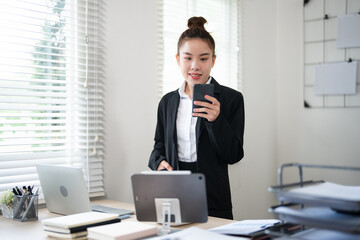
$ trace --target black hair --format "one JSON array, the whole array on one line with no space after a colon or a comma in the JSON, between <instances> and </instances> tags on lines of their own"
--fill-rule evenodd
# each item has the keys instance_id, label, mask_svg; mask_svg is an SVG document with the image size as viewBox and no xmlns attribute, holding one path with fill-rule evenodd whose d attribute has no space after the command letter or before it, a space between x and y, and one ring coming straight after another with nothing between
<instances>
[{"instance_id":1,"label":"black hair","mask_svg":"<svg viewBox=\"0 0 360 240\"><path fill-rule=\"evenodd\" d=\"M188 21L188 29L183 32L179 38L177 48L177 53L179 56L179 50L180 48L186 40L191 39L198 38L204 41L208 44L210 48L213 52L213 56L215 56L215 42L213 38L209 32L205 29L204 24L208 22L207 21L206 19L200 16L201 17L191 17Z\"/></svg>"}]
</instances>

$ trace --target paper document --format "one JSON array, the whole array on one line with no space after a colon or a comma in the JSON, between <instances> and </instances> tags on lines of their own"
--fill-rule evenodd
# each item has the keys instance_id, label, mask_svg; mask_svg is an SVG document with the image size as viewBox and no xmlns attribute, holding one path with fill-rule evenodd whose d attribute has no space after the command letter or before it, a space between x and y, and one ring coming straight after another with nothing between
<instances>
[{"instance_id":1,"label":"paper document","mask_svg":"<svg viewBox=\"0 0 360 240\"><path fill-rule=\"evenodd\" d=\"M193 239L200 240L220 240L218 239L225 240L249 240L249 238L235 237L220 234L206 230L198 228L199 227L191 227L184 230L169 234L166 235L153 238L150 238L150 240L195 240Z\"/></svg>"},{"instance_id":2,"label":"paper document","mask_svg":"<svg viewBox=\"0 0 360 240\"><path fill-rule=\"evenodd\" d=\"M339 48L360 47L360 14L351 14L353 15L348 15L342 16L338 18L337 43L337 47Z\"/></svg>"},{"instance_id":3,"label":"paper document","mask_svg":"<svg viewBox=\"0 0 360 240\"><path fill-rule=\"evenodd\" d=\"M307 226L311 226L315 227L341 231L354 232L360 233L360 216L352 214L347 214L338 212L327 207L310 207L297 210L287 207L279 207L274 210L275 214L279 214L279 218L287 222L298 224L303 224Z\"/></svg>"},{"instance_id":4,"label":"paper document","mask_svg":"<svg viewBox=\"0 0 360 240\"><path fill-rule=\"evenodd\" d=\"M289 193L290 192L309 195L319 197L329 198L341 200L355 201L359 201L360 203L360 186L347 186L329 182L325 182L325 183L318 184L314 186L306 186L299 188L289 190Z\"/></svg>"},{"instance_id":5,"label":"paper document","mask_svg":"<svg viewBox=\"0 0 360 240\"><path fill-rule=\"evenodd\" d=\"M324 182L311 185L306 185L302 187L299 186L287 189L272 189L279 200L280 201L284 201L292 203L305 204L315 206L324 206L341 211L345 211L349 212L360 213L360 186L349 186L328 182Z\"/></svg>"},{"instance_id":6,"label":"paper document","mask_svg":"<svg viewBox=\"0 0 360 240\"><path fill-rule=\"evenodd\" d=\"M331 63L317 65L315 71L315 95L333 95L352 94L356 94L357 65L358 66L356 61L353 62Z\"/></svg>"},{"instance_id":7,"label":"paper document","mask_svg":"<svg viewBox=\"0 0 360 240\"><path fill-rule=\"evenodd\" d=\"M340 240L338 239L345 240L356 240L360 239L360 234L354 234L337 231L321 229L312 228L292 235L290 239L312 240ZM286 237L282 238L276 238L276 240L288 240L289 238L290 237Z\"/></svg>"},{"instance_id":8,"label":"paper document","mask_svg":"<svg viewBox=\"0 0 360 240\"><path fill-rule=\"evenodd\" d=\"M245 220L232 223L210 229L210 231L211 231L224 234L235 235L240 235L247 236L259 231L262 231L269 227L273 226L278 223L280 223L280 220L276 219L261 219L257 220Z\"/></svg>"}]
</instances>

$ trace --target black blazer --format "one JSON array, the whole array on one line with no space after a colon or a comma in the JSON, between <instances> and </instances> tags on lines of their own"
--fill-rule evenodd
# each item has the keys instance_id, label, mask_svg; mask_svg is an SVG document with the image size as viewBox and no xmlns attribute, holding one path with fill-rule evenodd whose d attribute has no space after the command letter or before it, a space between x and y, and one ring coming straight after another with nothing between
<instances>
[{"instance_id":1,"label":"black blazer","mask_svg":"<svg viewBox=\"0 0 360 240\"><path fill-rule=\"evenodd\" d=\"M211 82L214 86L214 96L220 103L220 113L217 119L213 122L209 122L205 119L199 117L196 124L197 166L198 172L205 174L206 182L209 215L219 217L232 218L232 208L229 179L228 174L228 164L233 164L241 160L244 156L243 147L244 119L244 104L243 97L241 93L230 88L220 85L213 78ZM155 134L155 142L153 150L150 157L148 166L153 170L157 170L158 166L162 160L166 160L175 170L179 170L177 147L177 141L176 120L180 97L177 89L165 95L161 100L158 107L157 124Z\"/></svg>"}]
</instances>

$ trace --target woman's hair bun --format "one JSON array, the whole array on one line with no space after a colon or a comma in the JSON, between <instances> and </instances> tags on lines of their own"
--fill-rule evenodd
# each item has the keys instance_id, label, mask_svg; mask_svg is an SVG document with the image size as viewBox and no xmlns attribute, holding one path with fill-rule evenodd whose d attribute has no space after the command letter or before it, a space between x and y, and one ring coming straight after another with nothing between
<instances>
[{"instance_id":1,"label":"woman's hair bun","mask_svg":"<svg viewBox=\"0 0 360 240\"><path fill-rule=\"evenodd\" d=\"M192 18L188 19L188 27L189 29L194 28L200 28L205 29L204 26L205 23L207 23L207 20L205 18L201 17L190 17Z\"/></svg>"},{"instance_id":2,"label":"woman's hair bun","mask_svg":"<svg viewBox=\"0 0 360 240\"><path fill-rule=\"evenodd\" d=\"M215 42L213 38L210 33L206 30L204 26L207 21L206 19L200 16L198 17L191 17L188 21L188 29L187 29L183 32L179 38L177 48L177 53L179 56L179 51L184 42L190 39L200 39L206 42L209 46L213 53L213 56L215 56Z\"/></svg>"}]
</instances>

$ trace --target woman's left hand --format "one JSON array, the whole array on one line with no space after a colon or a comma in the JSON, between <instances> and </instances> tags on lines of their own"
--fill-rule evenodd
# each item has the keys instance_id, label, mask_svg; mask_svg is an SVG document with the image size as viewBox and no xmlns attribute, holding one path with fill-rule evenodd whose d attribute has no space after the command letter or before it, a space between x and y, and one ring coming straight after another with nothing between
<instances>
[{"instance_id":1,"label":"woman's left hand","mask_svg":"<svg viewBox=\"0 0 360 240\"><path fill-rule=\"evenodd\" d=\"M220 113L220 102L215 98L208 95L205 95L205 99L209 100L211 103L200 101L195 101L194 104L203 107L195 108L194 109L193 116L196 117L201 117L205 118L210 122L212 122L216 120Z\"/></svg>"}]
</instances>

